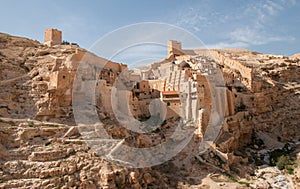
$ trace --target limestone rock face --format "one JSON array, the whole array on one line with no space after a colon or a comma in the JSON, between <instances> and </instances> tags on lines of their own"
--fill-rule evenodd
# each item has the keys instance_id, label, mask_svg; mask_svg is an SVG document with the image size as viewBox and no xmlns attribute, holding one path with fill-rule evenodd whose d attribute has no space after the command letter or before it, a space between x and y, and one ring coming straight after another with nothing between
<instances>
[{"instance_id":1,"label":"limestone rock face","mask_svg":"<svg viewBox=\"0 0 300 189\"><path fill-rule=\"evenodd\" d=\"M55 187L68 188L80 187L81 188L140 188L149 186L154 183L158 186L160 181L156 181L151 174L151 169L146 170L130 169L111 164L95 154L85 143L80 136L76 135L72 140L64 136L71 127L66 125L58 125L51 123L18 119L4 118L0 118L0 150L1 154L0 159L0 188L18 188L22 187L29 188L33 187L40 188L51 188Z\"/></svg>"},{"instance_id":2,"label":"limestone rock face","mask_svg":"<svg viewBox=\"0 0 300 189\"><path fill-rule=\"evenodd\" d=\"M1 90L0 95L1 100L0 111L1 116L17 118L33 118L37 116L39 112L48 112L50 115L52 110L48 108L50 99L48 91L49 89L51 70L61 59L65 59L70 53L75 52L74 48L70 46L61 46L56 48L46 47L38 42L23 38L11 36L6 34L1 34L0 37L0 55L1 57L0 62L1 66L0 77L1 77L0 86Z\"/></svg>"}]
</instances>

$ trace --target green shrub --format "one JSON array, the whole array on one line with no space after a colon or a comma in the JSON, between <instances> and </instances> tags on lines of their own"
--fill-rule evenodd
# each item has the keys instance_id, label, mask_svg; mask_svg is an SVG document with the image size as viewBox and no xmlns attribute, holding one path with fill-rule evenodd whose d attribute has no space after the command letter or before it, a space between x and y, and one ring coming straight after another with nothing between
<instances>
[{"instance_id":1,"label":"green shrub","mask_svg":"<svg viewBox=\"0 0 300 189\"><path fill-rule=\"evenodd\" d=\"M288 173L289 174L294 174L294 170L293 166L288 165L287 167L286 165L286 169Z\"/></svg>"},{"instance_id":2,"label":"green shrub","mask_svg":"<svg viewBox=\"0 0 300 189\"><path fill-rule=\"evenodd\" d=\"M292 159L288 156L283 155L281 156L277 159L277 160L276 164L277 168L281 170L285 169L289 174L293 174L294 172L294 167L296 163L295 161L291 160Z\"/></svg>"},{"instance_id":3,"label":"green shrub","mask_svg":"<svg viewBox=\"0 0 300 189\"><path fill-rule=\"evenodd\" d=\"M70 45L70 42L64 40L63 42L62 40L62 45Z\"/></svg>"}]
</instances>

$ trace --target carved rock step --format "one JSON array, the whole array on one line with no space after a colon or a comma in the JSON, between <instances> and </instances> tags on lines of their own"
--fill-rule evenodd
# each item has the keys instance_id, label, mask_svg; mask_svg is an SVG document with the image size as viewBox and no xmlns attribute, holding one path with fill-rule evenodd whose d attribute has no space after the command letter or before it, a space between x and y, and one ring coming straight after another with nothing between
<instances>
[{"instance_id":1,"label":"carved rock step","mask_svg":"<svg viewBox=\"0 0 300 189\"><path fill-rule=\"evenodd\" d=\"M51 161L60 159L65 158L71 154L74 153L74 149L70 148L66 150L63 150L50 151L36 152L32 152L28 159L32 161Z\"/></svg>"},{"instance_id":2,"label":"carved rock step","mask_svg":"<svg viewBox=\"0 0 300 189\"><path fill-rule=\"evenodd\" d=\"M30 188L34 185L36 187L41 187L43 181L44 181L43 179L35 178L32 178L28 179L18 179L10 180L6 182L0 183L0 188Z\"/></svg>"}]
</instances>

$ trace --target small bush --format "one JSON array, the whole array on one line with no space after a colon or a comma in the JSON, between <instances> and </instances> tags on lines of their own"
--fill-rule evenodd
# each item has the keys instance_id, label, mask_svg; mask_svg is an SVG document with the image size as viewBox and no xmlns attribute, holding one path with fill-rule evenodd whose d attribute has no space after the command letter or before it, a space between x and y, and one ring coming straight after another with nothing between
<instances>
[{"instance_id":1,"label":"small bush","mask_svg":"<svg viewBox=\"0 0 300 189\"><path fill-rule=\"evenodd\" d=\"M279 168L277 169L283 170L287 164L288 165L290 162L289 163L290 160L288 156L286 156L283 155L279 157L277 161L276 166Z\"/></svg>"},{"instance_id":2,"label":"small bush","mask_svg":"<svg viewBox=\"0 0 300 189\"><path fill-rule=\"evenodd\" d=\"M250 187L250 183L245 182L241 181L237 182L242 185L247 185L245 186Z\"/></svg>"},{"instance_id":3,"label":"small bush","mask_svg":"<svg viewBox=\"0 0 300 189\"><path fill-rule=\"evenodd\" d=\"M281 170L285 169L289 174L293 174L294 170L295 161L294 163L293 159L292 161L289 156L287 156L283 155L279 157L276 163L277 168Z\"/></svg>"},{"instance_id":4,"label":"small bush","mask_svg":"<svg viewBox=\"0 0 300 189\"><path fill-rule=\"evenodd\" d=\"M288 165L287 167L286 165L286 169L288 173L289 174L294 174L294 170L293 166Z\"/></svg>"},{"instance_id":5,"label":"small bush","mask_svg":"<svg viewBox=\"0 0 300 189\"><path fill-rule=\"evenodd\" d=\"M64 40L64 42L63 40L61 44L64 45L70 45L70 42Z\"/></svg>"}]
</instances>

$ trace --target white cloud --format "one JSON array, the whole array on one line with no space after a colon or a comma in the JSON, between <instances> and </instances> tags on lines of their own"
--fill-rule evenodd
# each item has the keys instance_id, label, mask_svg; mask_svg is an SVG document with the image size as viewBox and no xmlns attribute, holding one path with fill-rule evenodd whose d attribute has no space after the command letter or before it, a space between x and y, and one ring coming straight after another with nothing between
<instances>
[{"instance_id":1,"label":"white cloud","mask_svg":"<svg viewBox=\"0 0 300 189\"><path fill-rule=\"evenodd\" d=\"M263 28L253 28L246 27L242 28L238 28L229 34L231 40L236 42L240 42L250 45L261 45L273 42L286 41L290 41L294 40L294 38L290 36L273 36L270 34L265 33L263 30Z\"/></svg>"},{"instance_id":2,"label":"white cloud","mask_svg":"<svg viewBox=\"0 0 300 189\"><path fill-rule=\"evenodd\" d=\"M268 0L270 1L268 1L262 5L262 9L266 10L270 15L273 15L278 14L276 13L284 8L278 3L275 3L275 2Z\"/></svg>"},{"instance_id":3,"label":"white cloud","mask_svg":"<svg viewBox=\"0 0 300 189\"><path fill-rule=\"evenodd\" d=\"M248 47L248 44L243 42L218 42L220 43L206 45L206 48L211 49L217 49L232 48L243 48Z\"/></svg>"},{"instance_id":4,"label":"white cloud","mask_svg":"<svg viewBox=\"0 0 300 189\"><path fill-rule=\"evenodd\" d=\"M214 6L207 10L211 13L204 12L202 7L188 9L182 18L178 20L177 24L193 31L201 34L201 31L205 30L210 35L207 31L211 30L213 36L219 37L221 41L215 44L205 45L210 48L231 48L235 47L240 48L245 48L254 45L262 45L274 42L287 41L292 41L296 39L292 36L281 36L278 31L274 30L276 21L276 16L278 16L280 12L285 10L288 7L295 4L296 0L267 0L265 1L254 1L241 6L224 11L215 9Z\"/></svg>"},{"instance_id":5,"label":"white cloud","mask_svg":"<svg viewBox=\"0 0 300 189\"><path fill-rule=\"evenodd\" d=\"M257 5L251 5L247 8L255 15L256 14L258 15L252 24L248 26L242 26L229 33L230 39L234 41L247 43L249 45L261 45L273 42L283 41L290 40L294 40L294 38L290 36L280 36L273 34L268 33L267 31L269 23L268 22L281 11L284 9L284 4L279 2L280 1L274 2L276 1L267 0L266 2L260 3Z\"/></svg>"},{"instance_id":6,"label":"white cloud","mask_svg":"<svg viewBox=\"0 0 300 189\"><path fill-rule=\"evenodd\" d=\"M212 21L211 16L213 15L206 15L208 14L204 12L202 8L198 9L198 8L191 7L186 10L181 11L175 21L175 25L182 27L195 32L199 32L203 31L203 29L212 24Z\"/></svg>"},{"instance_id":7,"label":"white cloud","mask_svg":"<svg viewBox=\"0 0 300 189\"><path fill-rule=\"evenodd\" d=\"M287 41L292 41L296 39L291 36L280 36L277 34L268 32L270 25L269 21L281 11L285 8L283 3L282 3L269 0L258 4L252 4L247 7L244 13L244 18L251 17L253 22L242 24L227 34L227 38L226 42L222 42L207 46L214 46L222 48L235 47L247 47L253 45L262 45L274 42ZM295 3L292 1L288 1L292 4Z\"/></svg>"}]
</instances>

